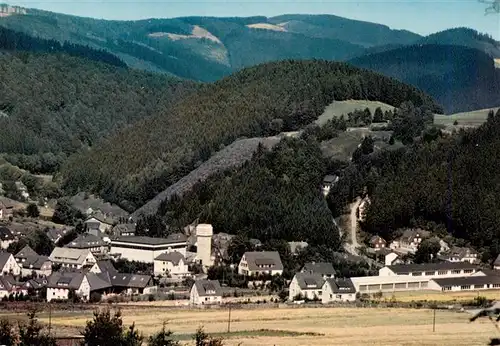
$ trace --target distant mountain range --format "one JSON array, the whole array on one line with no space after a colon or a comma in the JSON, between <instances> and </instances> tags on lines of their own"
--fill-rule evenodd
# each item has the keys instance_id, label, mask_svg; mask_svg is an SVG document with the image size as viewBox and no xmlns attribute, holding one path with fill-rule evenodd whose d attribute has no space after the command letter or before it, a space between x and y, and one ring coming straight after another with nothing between
<instances>
[{"instance_id":1,"label":"distant mountain range","mask_svg":"<svg viewBox=\"0 0 500 346\"><path fill-rule=\"evenodd\" d=\"M260 16L243 18L189 17L169 19L152 19L132 21L111 21L65 15L44 11L27 9L25 14L14 14L0 17L0 26L41 38L86 46L114 54L130 67L206 82L216 81L243 68L267 62L288 59L320 59L351 62L357 66L369 68L419 87L443 103L447 112L464 111L498 105L500 101L494 95L500 93L492 58L500 58L500 43L488 36L467 28L456 28L436 33L425 37L405 30L394 30L384 25L348 19L332 15L311 15L291 14L269 18ZM476 94L472 98L465 94L472 92Z\"/></svg>"}]
</instances>

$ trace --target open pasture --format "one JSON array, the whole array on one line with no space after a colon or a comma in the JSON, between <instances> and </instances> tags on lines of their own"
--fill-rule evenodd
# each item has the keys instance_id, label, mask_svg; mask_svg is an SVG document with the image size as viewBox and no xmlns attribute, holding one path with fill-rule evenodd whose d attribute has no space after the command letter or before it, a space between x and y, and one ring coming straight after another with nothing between
<instances>
[{"instance_id":1,"label":"open pasture","mask_svg":"<svg viewBox=\"0 0 500 346\"><path fill-rule=\"evenodd\" d=\"M164 320L180 341L187 342L198 327L203 326L205 330L213 335L222 336L225 340L226 345L262 346L273 345L413 345L454 345L486 345L491 337L495 337L497 332L492 323L486 320L470 323L468 319L471 315L465 312L457 312L446 310L437 310L436 317L435 332L433 332L433 311L424 309L376 308L322 308L302 307L243 309L232 309L231 315L230 333L227 333L228 325L228 309L175 309L150 307L146 308L129 308L123 307L124 324L135 323L139 330L148 335L160 329ZM52 312L52 325L57 334L76 334L83 329L86 321L92 317L91 312ZM48 323L48 315L41 315L39 320Z\"/></svg>"}]
</instances>

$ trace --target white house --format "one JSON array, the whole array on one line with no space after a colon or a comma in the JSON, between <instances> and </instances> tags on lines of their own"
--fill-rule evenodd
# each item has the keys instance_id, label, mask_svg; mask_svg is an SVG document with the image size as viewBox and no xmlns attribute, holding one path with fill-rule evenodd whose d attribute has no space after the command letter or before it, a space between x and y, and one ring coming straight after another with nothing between
<instances>
[{"instance_id":1,"label":"white house","mask_svg":"<svg viewBox=\"0 0 500 346\"><path fill-rule=\"evenodd\" d=\"M85 266L90 265L90 266L96 263L96 259L89 249L78 249L64 248L55 247L48 259L53 263L59 263L62 267L66 267L71 268L80 269Z\"/></svg>"},{"instance_id":2,"label":"white house","mask_svg":"<svg viewBox=\"0 0 500 346\"><path fill-rule=\"evenodd\" d=\"M84 300L88 300L90 296L90 285L85 274L77 272L54 272L48 279L46 298L49 303L52 300L67 300L71 289L76 291L74 292Z\"/></svg>"},{"instance_id":3,"label":"white house","mask_svg":"<svg viewBox=\"0 0 500 346\"><path fill-rule=\"evenodd\" d=\"M394 265L399 263L398 262L400 261L399 256L398 254L394 252L391 252L385 255L385 265L388 266Z\"/></svg>"},{"instance_id":4,"label":"white house","mask_svg":"<svg viewBox=\"0 0 500 346\"><path fill-rule=\"evenodd\" d=\"M413 276L433 278L435 277L439 278L468 276L478 271L480 267L466 262L443 262L439 263L411 264L400 264L388 266L379 269L379 276Z\"/></svg>"},{"instance_id":5,"label":"white house","mask_svg":"<svg viewBox=\"0 0 500 346\"><path fill-rule=\"evenodd\" d=\"M330 191L332 186L333 186L339 181L339 177L336 175L328 175L324 177L322 185L322 192L325 197L329 194Z\"/></svg>"},{"instance_id":6,"label":"white house","mask_svg":"<svg viewBox=\"0 0 500 346\"><path fill-rule=\"evenodd\" d=\"M323 285L325 281L322 275L318 273L305 272L301 272L295 274L289 285L289 300L293 301L299 297L298 300L307 299L311 300L315 299L322 300L322 291Z\"/></svg>"},{"instance_id":7,"label":"white house","mask_svg":"<svg viewBox=\"0 0 500 346\"><path fill-rule=\"evenodd\" d=\"M430 233L428 231L417 229L408 229L404 231L402 236L395 240L390 244L390 249L401 250L407 252L414 253L417 251L418 247L422 241L424 239L428 237Z\"/></svg>"},{"instance_id":8,"label":"white house","mask_svg":"<svg viewBox=\"0 0 500 346\"><path fill-rule=\"evenodd\" d=\"M16 261L21 268L21 275L24 277L30 276L34 273L38 277L51 275L52 271L52 264L48 257L39 255L27 245L17 253L14 257Z\"/></svg>"},{"instance_id":9,"label":"white house","mask_svg":"<svg viewBox=\"0 0 500 346\"><path fill-rule=\"evenodd\" d=\"M0 275L6 275L11 274L15 276L20 275L21 271L21 268L16 261L13 255L7 252L2 251L1 253L0 251Z\"/></svg>"},{"instance_id":10,"label":"white house","mask_svg":"<svg viewBox=\"0 0 500 346\"><path fill-rule=\"evenodd\" d=\"M0 276L0 299L6 297L7 297L11 294L21 293L25 295L27 295L28 291L24 286L24 285L16 281L14 277L11 274Z\"/></svg>"},{"instance_id":11,"label":"white house","mask_svg":"<svg viewBox=\"0 0 500 346\"><path fill-rule=\"evenodd\" d=\"M193 285L190 292L190 304L195 305L199 305L222 304L222 289L219 282L216 280L197 280Z\"/></svg>"},{"instance_id":12,"label":"white house","mask_svg":"<svg viewBox=\"0 0 500 346\"><path fill-rule=\"evenodd\" d=\"M238 268L238 274L247 276L262 275L269 275L273 276L278 274L280 276L283 272L283 265L281 261L279 253L276 251L264 251L260 252L245 252L240 261Z\"/></svg>"},{"instance_id":13,"label":"white house","mask_svg":"<svg viewBox=\"0 0 500 346\"><path fill-rule=\"evenodd\" d=\"M468 262L472 264L479 263L478 252L473 249L466 247L454 247L448 251L441 254L440 257L446 261L451 262Z\"/></svg>"},{"instance_id":14,"label":"white house","mask_svg":"<svg viewBox=\"0 0 500 346\"><path fill-rule=\"evenodd\" d=\"M344 279L334 279L332 278L325 281L322 287L322 297L321 299L323 304L334 302L351 302L356 300L356 289L350 278Z\"/></svg>"},{"instance_id":15,"label":"white house","mask_svg":"<svg viewBox=\"0 0 500 346\"><path fill-rule=\"evenodd\" d=\"M180 253L184 256L186 255L187 239L185 235L179 233L170 235L166 238L156 238L141 236L124 236L111 240L110 254L119 254L121 258L128 259L126 260L150 263L154 263L154 259L163 253L173 252L176 251Z\"/></svg>"},{"instance_id":16,"label":"white house","mask_svg":"<svg viewBox=\"0 0 500 346\"><path fill-rule=\"evenodd\" d=\"M331 278L335 277L336 272L331 263L323 262L309 262L304 264L304 266L301 270L302 273L307 273L305 272L319 274L325 279L327 278Z\"/></svg>"},{"instance_id":17,"label":"white house","mask_svg":"<svg viewBox=\"0 0 500 346\"><path fill-rule=\"evenodd\" d=\"M190 274L188 268L185 257L181 253L174 251L175 252L164 253L160 255L154 259L154 275L158 275L163 276L167 275L178 276L186 276Z\"/></svg>"}]
</instances>

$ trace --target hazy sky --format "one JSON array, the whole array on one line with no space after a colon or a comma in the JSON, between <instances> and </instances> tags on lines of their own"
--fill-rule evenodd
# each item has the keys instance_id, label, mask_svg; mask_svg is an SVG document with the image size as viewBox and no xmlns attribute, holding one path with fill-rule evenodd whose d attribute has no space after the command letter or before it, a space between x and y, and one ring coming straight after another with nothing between
<instances>
[{"instance_id":1,"label":"hazy sky","mask_svg":"<svg viewBox=\"0 0 500 346\"><path fill-rule=\"evenodd\" d=\"M5 2L30 8L37 8L51 11L90 17L109 19L126 19L165 18L194 15L209 16L252 16L257 15L272 16L288 13L333 14L350 18L386 24L392 28L405 29L422 34L427 34L452 27L466 26L489 34L500 40L500 14L484 16L484 9L488 6L475 0L420 0L416 1L404 0L381 1L371 0L356 1L340 0L310 1L296 0L292 1L276 0L263 1L255 0L229 0L225 1L197 0L172 1L172 0L141 1L121 0L73 0L5 1L0 0L0 3Z\"/></svg>"}]
</instances>

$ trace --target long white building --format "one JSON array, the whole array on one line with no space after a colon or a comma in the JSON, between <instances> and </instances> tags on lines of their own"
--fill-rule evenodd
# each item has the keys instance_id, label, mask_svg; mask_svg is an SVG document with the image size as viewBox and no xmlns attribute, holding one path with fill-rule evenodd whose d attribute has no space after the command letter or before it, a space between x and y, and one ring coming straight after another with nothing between
<instances>
[{"instance_id":1,"label":"long white building","mask_svg":"<svg viewBox=\"0 0 500 346\"><path fill-rule=\"evenodd\" d=\"M164 253L168 253L176 251L186 257L187 240L186 235L178 233L170 235L166 238L156 238L141 236L124 236L111 240L110 254L113 255L119 254L121 258L131 261L136 261L140 262L153 263L155 258Z\"/></svg>"},{"instance_id":2,"label":"long white building","mask_svg":"<svg viewBox=\"0 0 500 346\"><path fill-rule=\"evenodd\" d=\"M384 267L379 270L379 276L407 276L433 278L445 278L469 276L479 271L479 266L465 262L442 262L440 263L410 264L401 264L388 266Z\"/></svg>"}]
</instances>

